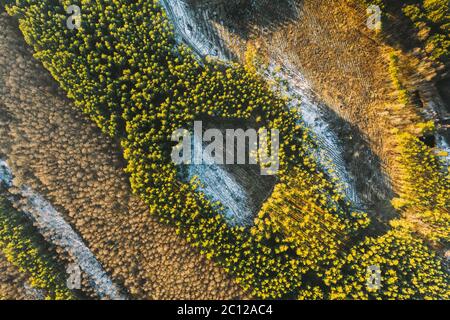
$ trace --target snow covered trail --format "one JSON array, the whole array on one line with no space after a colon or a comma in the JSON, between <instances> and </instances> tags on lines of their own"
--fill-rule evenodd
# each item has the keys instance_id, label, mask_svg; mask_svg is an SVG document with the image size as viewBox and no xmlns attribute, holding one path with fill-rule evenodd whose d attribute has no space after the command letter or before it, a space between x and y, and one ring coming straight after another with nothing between
<instances>
[{"instance_id":1,"label":"snow covered trail","mask_svg":"<svg viewBox=\"0 0 450 320\"><path fill-rule=\"evenodd\" d=\"M280 56L271 60L278 61L276 65L273 61L269 66L269 68L265 75L267 79L274 80L274 78L279 78L287 81L287 86L282 89L282 93L291 99L290 106L292 108L300 106L299 110L301 114L304 125L311 130L318 146L315 155L320 165L325 168L331 177L337 181L338 186L355 208L364 208L364 203L358 195L354 179L350 172L347 169L343 155L344 151L343 147L336 133L330 126L325 119L326 106L316 102L315 95L310 85L297 68L289 63L287 58Z\"/></svg>"},{"instance_id":2,"label":"snow covered trail","mask_svg":"<svg viewBox=\"0 0 450 320\"><path fill-rule=\"evenodd\" d=\"M435 96L430 99L426 105L426 109L428 113L428 118L432 120L443 118L442 115L443 112L441 111L446 109L441 99ZM450 147L449 143L443 134L438 131L435 133L436 147L442 150L448 154L442 158L447 166L450 166Z\"/></svg>"},{"instance_id":3,"label":"snow covered trail","mask_svg":"<svg viewBox=\"0 0 450 320\"><path fill-rule=\"evenodd\" d=\"M208 198L214 202L219 201L224 207L224 216L226 220L230 225L247 226L252 224L253 218L251 205L252 201L246 191L236 180L230 172L225 169L223 165L218 165L214 164L214 159L206 158L204 153L203 158L203 164L193 164L188 166L188 182L197 176L201 184L198 190L204 193ZM196 148L201 149L202 145L201 137L198 139L193 139Z\"/></svg>"},{"instance_id":4,"label":"snow covered trail","mask_svg":"<svg viewBox=\"0 0 450 320\"><path fill-rule=\"evenodd\" d=\"M280 78L287 81L289 89L282 93L292 98L291 107L301 105L300 109L304 123L312 132L316 136L319 148L316 154L321 165L329 171L331 176L337 179L341 189L356 208L365 208L357 193L353 177L346 168L343 156L343 149L336 134L331 128L324 118L324 107L315 102L314 95L310 85L301 73L293 66L286 62L289 60L279 57L273 57L270 69L274 70L276 64L283 63L281 70L277 73ZM160 0L167 13L169 18L174 26L176 32L181 39L197 53L201 53L200 56L211 55L226 60L226 53L220 50L218 46L211 45L207 37L198 25L198 23L186 4L180 0ZM217 188L214 179L208 179L205 189L206 193L221 193L213 190ZM273 80L273 75L268 73L264 76L269 80ZM202 172L201 176L204 177L208 172ZM195 34L191 31L195 29Z\"/></svg>"},{"instance_id":5,"label":"snow covered trail","mask_svg":"<svg viewBox=\"0 0 450 320\"><path fill-rule=\"evenodd\" d=\"M22 199L17 202L21 211L28 215L35 223L41 234L52 244L65 250L74 260L81 270L85 272L89 279L92 287L96 292L100 298L105 298L115 300L125 300L126 298L108 276L89 248L84 244L81 238L63 218L59 212L47 201L39 194L26 185L15 185L10 167L4 160L0 159L0 182L2 182L9 188L15 188Z\"/></svg>"},{"instance_id":6,"label":"snow covered trail","mask_svg":"<svg viewBox=\"0 0 450 320\"><path fill-rule=\"evenodd\" d=\"M175 35L178 41L182 40L200 57L213 56L226 61L227 56L220 46L209 40L208 37L201 32L198 32L198 23L193 15L189 10L188 5L184 1L178 0L160 0L160 4L162 5L173 24L175 31Z\"/></svg>"}]
</instances>

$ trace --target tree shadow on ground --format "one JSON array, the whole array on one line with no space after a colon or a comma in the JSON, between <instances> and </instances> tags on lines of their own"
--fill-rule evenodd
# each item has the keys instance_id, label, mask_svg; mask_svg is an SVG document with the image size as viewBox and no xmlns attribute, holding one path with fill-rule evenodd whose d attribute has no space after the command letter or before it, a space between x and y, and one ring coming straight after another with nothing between
<instances>
[{"instance_id":1,"label":"tree shadow on ground","mask_svg":"<svg viewBox=\"0 0 450 320\"><path fill-rule=\"evenodd\" d=\"M230 0L224 1L218 0L214 1L208 0L188 0L187 2L194 11L198 11L204 10L208 11L211 20L222 25L231 32L237 34L247 41L251 34L265 33L271 30L275 30L297 19L298 19L302 0L279 0L275 1L269 0Z\"/></svg>"},{"instance_id":2,"label":"tree shadow on ground","mask_svg":"<svg viewBox=\"0 0 450 320\"><path fill-rule=\"evenodd\" d=\"M323 105L325 119L337 136L343 148L343 156L346 168L353 179L357 194L366 206L363 210L367 212L372 219L372 223L370 233L376 235L384 233L390 228L389 221L397 217L398 214L391 204L391 200L395 195L389 177L385 171L381 159L373 151L366 137L357 126L344 119L329 107Z\"/></svg>"}]
</instances>

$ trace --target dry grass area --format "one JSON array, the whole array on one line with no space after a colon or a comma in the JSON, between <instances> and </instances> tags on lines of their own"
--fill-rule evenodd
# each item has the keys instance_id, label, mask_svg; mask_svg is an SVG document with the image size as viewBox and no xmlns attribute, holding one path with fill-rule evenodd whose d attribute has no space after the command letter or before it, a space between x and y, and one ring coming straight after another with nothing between
<instances>
[{"instance_id":1,"label":"dry grass area","mask_svg":"<svg viewBox=\"0 0 450 320\"><path fill-rule=\"evenodd\" d=\"M125 288L134 298L153 299L220 299L243 298L243 294L226 273L193 249L182 239L175 234L175 229L160 224L151 217L145 205L131 193L127 177L123 172L123 162L119 146L101 134L94 124L79 112L57 87L49 74L33 58L12 20L3 14L0 18L0 128L0 154L6 155L9 163L19 179L45 196L65 217L78 232L115 282Z\"/></svg>"}]
</instances>

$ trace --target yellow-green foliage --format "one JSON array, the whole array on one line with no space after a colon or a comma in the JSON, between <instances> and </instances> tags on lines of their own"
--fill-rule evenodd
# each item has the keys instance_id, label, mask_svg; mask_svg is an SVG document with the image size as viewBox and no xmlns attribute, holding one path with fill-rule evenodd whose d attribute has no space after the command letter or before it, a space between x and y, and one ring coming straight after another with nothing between
<instances>
[{"instance_id":1,"label":"yellow-green foliage","mask_svg":"<svg viewBox=\"0 0 450 320\"><path fill-rule=\"evenodd\" d=\"M313 287L312 287L308 285L304 290L301 290L297 298L299 300L320 300L325 298L321 288L317 286Z\"/></svg>"},{"instance_id":2,"label":"yellow-green foliage","mask_svg":"<svg viewBox=\"0 0 450 320\"><path fill-rule=\"evenodd\" d=\"M27 273L30 277L30 285L35 288L44 290L46 299L73 299L75 295L65 286L65 279L62 272L56 265L56 263L42 244L43 239L39 239L35 234L37 232L23 216L12 208L2 196L0 196L0 248L10 262L17 266L21 272Z\"/></svg>"},{"instance_id":3,"label":"yellow-green foliage","mask_svg":"<svg viewBox=\"0 0 450 320\"><path fill-rule=\"evenodd\" d=\"M448 0L426 0L404 6L403 8L403 12L412 22L422 35L422 39L425 43L425 49L433 59L448 62L450 57L450 12Z\"/></svg>"},{"instance_id":4,"label":"yellow-green foliage","mask_svg":"<svg viewBox=\"0 0 450 320\"><path fill-rule=\"evenodd\" d=\"M346 208L344 196L336 192L336 186L327 179L323 173L317 171L293 168L286 180L288 182L277 185L271 198L263 207L251 232L262 235L262 231L268 225L272 225L282 230L285 237L279 240L275 250L282 252L290 251L300 258L299 272L303 274L313 271L320 277L327 268L331 265L353 233L368 226L370 221L365 214L358 212L350 212L341 208ZM305 165L310 166L312 159L305 158Z\"/></svg>"},{"instance_id":5,"label":"yellow-green foliage","mask_svg":"<svg viewBox=\"0 0 450 320\"><path fill-rule=\"evenodd\" d=\"M390 74L392 82L393 82L394 86L397 91L398 97L400 104L405 105L407 105L410 101L408 92L401 82L400 79L400 71L398 63L399 63L399 59L398 55L394 52L392 52L389 56L389 66L388 70Z\"/></svg>"},{"instance_id":6,"label":"yellow-green foliage","mask_svg":"<svg viewBox=\"0 0 450 320\"><path fill-rule=\"evenodd\" d=\"M413 214L413 218L418 219L417 223L426 223L424 231L430 240L438 240L447 242L450 238L450 186L449 171L439 158L432 152L434 151L416 137L410 134L405 133L398 136L399 168L401 172L402 182L399 197L393 200L393 205L397 208L409 213Z\"/></svg>"},{"instance_id":7,"label":"yellow-green foliage","mask_svg":"<svg viewBox=\"0 0 450 320\"><path fill-rule=\"evenodd\" d=\"M423 48L431 59L438 60L447 63L450 58L450 12L448 0L410 0L403 3L398 3L398 1L380 0L354 0L357 2L361 2L366 5L374 4L380 6L384 16L391 15L395 17L402 15L411 21L411 33L417 33L418 37L423 42ZM394 24L399 22L396 18L391 28L384 28L389 32L396 32L399 28Z\"/></svg>"},{"instance_id":8,"label":"yellow-green foliage","mask_svg":"<svg viewBox=\"0 0 450 320\"><path fill-rule=\"evenodd\" d=\"M338 263L336 267L327 271L328 281L332 288L330 298L335 299L450 299L450 276L445 270L442 263L437 257L419 238L415 237L407 230L398 227L377 238L368 238L361 244L351 249L347 256ZM376 265L381 271L381 288L370 288L367 283L370 278L370 272L368 268Z\"/></svg>"},{"instance_id":9,"label":"yellow-green foliage","mask_svg":"<svg viewBox=\"0 0 450 320\"><path fill-rule=\"evenodd\" d=\"M250 73L256 74L263 66L264 64L263 60L260 55L259 56L258 50L254 44L248 42L247 47L244 56L244 65L246 70Z\"/></svg>"}]
</instances>

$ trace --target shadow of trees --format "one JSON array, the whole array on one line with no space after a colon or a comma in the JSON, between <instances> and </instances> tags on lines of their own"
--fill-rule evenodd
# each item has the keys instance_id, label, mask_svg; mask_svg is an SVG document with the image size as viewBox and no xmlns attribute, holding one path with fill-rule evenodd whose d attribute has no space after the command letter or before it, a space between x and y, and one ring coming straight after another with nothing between
<instances>
[{"instance_id":1,"label":"shadow of trees","mask_svg":"<svg viewBox=\"0 0 450 320\"><path fill-rule=\"evenodd\" d=\"M299 9L303 1L301 0L276 0L278 1L267 0L186 0L193 10L208 10L210 13L210 18L214 21L221 24L231 32L236 33L244 39L248 39L251 34L262 32L263 33L276 29L285 25L298 18L300 10Z\"/></svg>"},{"instance_id":2,"label":"shadow of trees","mask_svg":"<svg viewBox=\"0 0 450 320\"><path fill-rule=\"evenodd\" d=\"M365 210L372 219L371 231L376 235L385 232L389 227L389 221L398 216L390 201L395 195L389 178L383 167L382 160L375 154L363 132L354 124L343 118L328 106L321 105L325 119L339 139L344 151L343 156L346 168L353 179L357 194L363 201L366 207L361 209Z\"/></svg>"}]
</instances>

